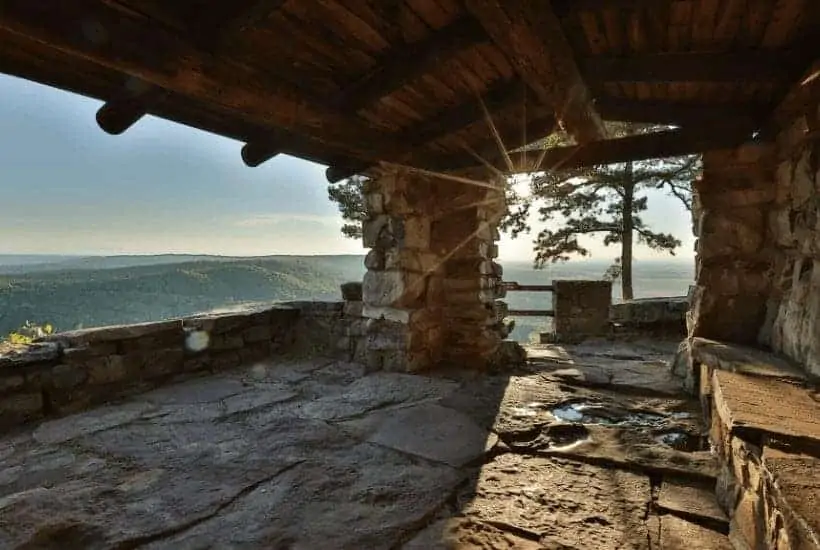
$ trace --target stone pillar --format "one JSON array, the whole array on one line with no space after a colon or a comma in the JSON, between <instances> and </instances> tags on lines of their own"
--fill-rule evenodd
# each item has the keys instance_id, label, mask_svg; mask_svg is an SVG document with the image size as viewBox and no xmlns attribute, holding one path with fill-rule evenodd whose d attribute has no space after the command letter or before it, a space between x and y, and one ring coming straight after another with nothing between
<instances>
[{"instance_id":1,"label":"stone pillar","mask_svg":"<svg viewBox=\"0 0 820 550\"><path fill-rule=\"evenodd\" d=\"M553 299L555 340L567 343L583 340L588 337L602 336L610 333L609 313L611 304L612 286L610 281L554 280L553 285Z\"/></svg>"},{"instance_id":2,"label":"stone pillar","mask_svg":"<svg viewBox=\"0 0 820 550\"><path fill-rule=\"evenodd\" d=\"M696 243L696 285L687 319L689 335L742 344L754 344L764 320L771 281L772 252L767 234L767 215L775 198L773 179L774 149L772 145L750 144L736 149L709 152L703 155L704 168L702 177L694 183L696 197L694 210Z\"/></svg>"},{"instance_id":3,"label":"stone pillar","mask_svg":"<svg viewBox=\"0 0 820 550\"><path fill-rule=\"evenodd\" d=\"M421 174L402 169L391 169L370 180L364 190L368 218L363 225L364 246L371 249L365 260L367 270L363 283L363 316L366 320L366 335L368 363L371 367L394 371L415 372L429 368L443 361L458 361L466 366L482 368L498 345L499 336L491 329L496 320L492 305L495 300L500 269L492 260L496 255L497 224L504 212L504 192L500 183L483 182L479 185Z\"/></svg>"}]
</instances>

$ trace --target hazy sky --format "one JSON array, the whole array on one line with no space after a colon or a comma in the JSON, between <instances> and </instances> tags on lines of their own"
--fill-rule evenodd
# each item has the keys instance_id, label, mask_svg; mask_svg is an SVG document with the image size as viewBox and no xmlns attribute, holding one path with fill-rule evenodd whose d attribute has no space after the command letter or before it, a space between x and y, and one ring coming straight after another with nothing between
<instances>
[{"instance_id":1,"label":"hazy sky","mask_svg":"<svg viewBox=\"0 0 820 550\"><path fill-rule=\"evenodd\" d=\"M282 155L257 168L247 168L240 159L240 143L151 117L145 117L121 136L110 136L98 128L94 119L99 102L0 74L0 242L0 253L103 254L199 253L237 255L363 253L361 243L343 238L338 231L342 222L334 205L328 201L323 166ZM650 211L643 217L657 229L674 233L685 242L678 256L693 256L689 218L677 202L661 195L650 197ZM523 236L515 241L504 239L500 244L501 259L524 260L531 259L531 239ZM617 256L617 251L592 242L594 258L606 259ZM653 255L639 248L635 256L647 258Z\"/></svg>"}]
</instances>

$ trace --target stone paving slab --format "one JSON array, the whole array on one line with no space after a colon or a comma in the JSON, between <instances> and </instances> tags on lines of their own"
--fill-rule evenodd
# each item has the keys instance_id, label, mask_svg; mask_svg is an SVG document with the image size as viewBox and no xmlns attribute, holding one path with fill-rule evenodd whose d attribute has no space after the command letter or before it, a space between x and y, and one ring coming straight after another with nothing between
<instances>
[{"instance_id":1,"label":"stone paving slab","mask_svg":"<svg viewBox=\"0 0 820 550\"><path fill-rule=\"evenodd\" d=\"M728 518L716 501L714 484L696 485L689 481L677 480L673 478L665 478L661 485L657 500L657 506L662 510L704 520L714 524L721 525L728 531Z\"/></svg>"},{"instance_id":2,"label":"stone paving slab","mask_svg":"<svg viewBox=\"0 0 820 550\"><path fill-rule=\"evenodd\" d=\"M555 381L538 369L481 378L453 371L441 377L366 372L361 365L322 359L291 359L212 377L189 380L87 412L44 422L30 432L4 437L0 443L0 547L18 550L269 548L297 549L464 548L645 548L652 527L647 517L653 494L653 468L668 468L696 477L705 473L697 453L676 452L655 441L659 430L692 428L693 419L679 416L691 404L674 397L627 394ZM586 401L607 418L640 413L659 419L645 426L609 426L567 421L556 416L554 407ZM546 449L537 442L563 443L579 434L589 447ZM572 456L546 456L562 450Z\"/></svg>"},{"instance_id":3,"label":"stone paving slab","mask_svg":"<svg viewBox=\"0 0 820 550\"><path fill-rule=\"evenodd\" d=\"M650 482L647 477L619 470L608 470L580 463L504 453L482 468L476 488L467 489L460 497L465 515L482 521L509 525L519 530L539 535L543 542L593 550L616 549L648 549L648 532L645 517L652 498Z\"/></svg>"}]
</instances>

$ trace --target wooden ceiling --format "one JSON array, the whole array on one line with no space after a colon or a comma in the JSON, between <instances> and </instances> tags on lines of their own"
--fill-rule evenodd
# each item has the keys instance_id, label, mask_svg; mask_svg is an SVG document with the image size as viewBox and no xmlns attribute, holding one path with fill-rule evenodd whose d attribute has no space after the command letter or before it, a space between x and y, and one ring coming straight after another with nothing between
<instances>
[{"instance_id":1,"label":"wooden ceiling","mask_svg":"<svg viewBox=\"0 0 820 550\"><path fill-rule=\"evenodd\" d=\"M511 150L550 134L560 124L583 146L550 152L548 161L575 154L574 164L688 153L735 144L766 128L775 107L815 58L820 38L820 9L818 0L409 0L0 0L0 71L102 100L97 119L104 131L119 135L147 113L243 141L242 159L253 167L283 152L329 165L328 176L333 181L385 161L438 170L476 166L478 157L506 169L498 143ZM605 140L601 119L662 123L680 126L657 140Z\"/></svg>"}]
</instances>

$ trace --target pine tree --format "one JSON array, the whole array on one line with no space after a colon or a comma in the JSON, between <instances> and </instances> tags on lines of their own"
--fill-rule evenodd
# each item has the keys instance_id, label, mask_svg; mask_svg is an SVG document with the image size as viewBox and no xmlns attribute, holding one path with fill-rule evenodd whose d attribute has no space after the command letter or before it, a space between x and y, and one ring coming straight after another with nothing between
<instances>
[{"instance_id":1,"label":"pine tree","mask_svg":"<svg viewBox=\"0 0 820 550\"><path fill-rule=\"evenodd\" d=\"M700 159L697 155L652 161L628 162L582 170L546 173L533 179L531 201L540 202L538 210L540 221L552 224L559 223L558 229L543 229L535 239L535 266L542 267L549 262L565 261L574 256L588 256L590 251L580 243L579 238L585 235L603 236L604 245L621 244L621 253L615 265L606 273L609 279L621 278L623 299L634 298L632 279L633 247L636 241L656 250L666 251L673 255L682 242L671 234L652 231L640 214L648 209L648 197L643 193L650 189L665 190L680 200L686 209L691 209L691 183L700 171Z\"/></svg>"}]
</instances>

